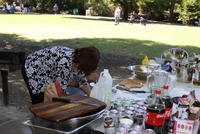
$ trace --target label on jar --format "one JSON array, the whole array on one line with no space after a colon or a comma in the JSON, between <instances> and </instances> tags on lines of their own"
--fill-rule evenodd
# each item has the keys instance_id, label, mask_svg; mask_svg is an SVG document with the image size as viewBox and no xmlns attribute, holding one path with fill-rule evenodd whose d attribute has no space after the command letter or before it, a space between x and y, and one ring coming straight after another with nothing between
<instances>
[{"instance_id":1,"label":"label on jar","mask_svg":"<svg viewBox=\"0 0 200 134\"><path fill-rule=\"evenodd\" d=\"M104 120L104 122L105 134L115 134L115 129L114 122L112 117L105 117Z\"/></svg>"},{"instance_id":2,"label":"label on jar","mask_svg":"<svg viewBox=\"0 0 200 134\"><path fill-rule=\"evenodd\" d=\"M146 121L147 124L154 126L162 126L164 123L165 113L157 113L147 112Z\"/></svg>"}]
</instances>

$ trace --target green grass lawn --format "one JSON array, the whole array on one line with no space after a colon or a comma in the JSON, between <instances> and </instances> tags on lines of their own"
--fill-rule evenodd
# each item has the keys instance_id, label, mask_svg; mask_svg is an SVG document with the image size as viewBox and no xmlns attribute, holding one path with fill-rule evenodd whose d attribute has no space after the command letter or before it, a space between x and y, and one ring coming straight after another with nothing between
<instances>
[{"instance_id":1,"label":"green grass lawn","mask_svg":"<svg viewBox=\"0 0 200 134\"><path fill-rule=\"evenodd\" d=\"M8 41L9 43L13 43L19 45L37 46L64 45L68 46L73 47L95 46L101 50L101 52L110 53L119 55L128 56L139 58L143 57L144 55L148 55L150 57L159 56L166 49L173 47L180 47L188 51L190 55L195 52L200 54L200 27L194 27L174 25L160 24L147 24L147 26L142 26L137 23L130 25L126 22L121 23L116 26L113 21L93 19L91 18L84 18L67 16L47 15L19 15L0 15L0 40Z\"/></svg>"}]
</instances>

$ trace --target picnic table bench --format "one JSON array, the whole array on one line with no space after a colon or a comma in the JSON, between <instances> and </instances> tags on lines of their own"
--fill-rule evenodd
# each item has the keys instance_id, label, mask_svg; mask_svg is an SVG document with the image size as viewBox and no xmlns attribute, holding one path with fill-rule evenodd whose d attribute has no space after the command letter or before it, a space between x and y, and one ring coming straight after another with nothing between
<instances>
[{"instance_id":1,"label":"picnic table bench","mask_svg":"<svg viewBox=\"0 0 200 134\"><path fill-rule=\"evenodd\" d=\"M25 53L23 52L4 51L0 51L0 69L2 80L3 99L3 101L4 105L8 105L9 100L8 95L8 73L11 72L18 70L22 69L21 68L21 66L24 62L25 58Z\"/></svg>"}]
</instances>

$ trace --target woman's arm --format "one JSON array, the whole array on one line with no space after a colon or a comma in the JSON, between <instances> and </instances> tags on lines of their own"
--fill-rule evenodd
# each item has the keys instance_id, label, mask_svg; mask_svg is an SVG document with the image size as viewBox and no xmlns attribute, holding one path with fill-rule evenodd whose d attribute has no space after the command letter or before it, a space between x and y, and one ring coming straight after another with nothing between
<instances>
[{"instance_id":1,"label":"woman's arm","mask_svg":"<svg viewBox=\"0 0 200 134\"><path fill-rule=\"evenodd\" d=\"M89 96L91 91L91 90L88 84L84 85L81 86L81 87L84 92Z\"/></svg>"}]
</instances>

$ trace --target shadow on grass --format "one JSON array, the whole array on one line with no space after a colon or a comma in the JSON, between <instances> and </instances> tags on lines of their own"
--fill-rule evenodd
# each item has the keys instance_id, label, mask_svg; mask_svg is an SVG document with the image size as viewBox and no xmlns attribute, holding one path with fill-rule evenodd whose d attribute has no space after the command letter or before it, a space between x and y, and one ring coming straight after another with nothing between
<instances>
[{"instance_id":1,"label":"shadow on grass","mask_svg":"<svg viewBox=\"0 0 200 134\"><path fill-rule=\"evenodd\" d=\"M136 64L140 64L141 59L146 55L150 57L160 57L160 56L163 51L172 47L178 47L176 46L171 46L170 44L166 44L153 41L145 40L128 39L112 38L83 38L65 39L43 40L38 42L38 41L31 40L26 38L23 38L18 35L14 34L0 34L0 51L23 51L27 54L45 47L58 45L63 46L67 46L73 48L92 46L96 47L100 50L101 54L101 58L98 70L96 71L98 72L102 71L104 68L108 68L113 78L113 79L118 80L117 82L121 81L123 78L127 78L130 77L131 73L126 68L127 66ZM181 46L181 48L186 50L191 56L193 52L197 53L200 53L200 47L186 46Z\"/></svg>"},{"instance_id":2,"label":"shadow on grass","mask_svg":"<svg viewBox=\"0 0 200 134\"><path fill-rule=\"evenodd\" d=\"M103 21L113 21L114 23L114 16L113 18L111 17L106 17L108 18L104 17L100 17L96 16L91 17L83 16L76 16L72 17L66 16L67 17L63 17L61 18L72 19L86 20L90 20Z\"/></svg>"},{"instance_id":3,"label":"shadow on grass","mask_svg":"<svg viewBox=\"0 0 200 134\"><path fill-rule=\"evenodd\" d=\"M62 39L58 39L46 40L38 41L32 40L25 38L20 37L19 35L13 34L0 34L0 50L11 51L24 51L27 53L26 54L31 52L45 47L58 45L71 47L72 48L84 47L89 46L94 46L100 49L101 53L113 54L114 55L133 57L137 58L141 58L146 55L150 57L159 57L160 55L163 51L172 47L182 47L180 48L187 50L190 55L194 52L196 53L200 53L200 47L190 46L173 46L169 44L166 44L158 42L146 40L129 39L111 38L84 38Z\"/></svg>"},{"instance_id":4,"label":"shadow on grass","mask_svg":"<svg viewBox=\"0 0 200 134\"><path fill-rule=\"evenodd\" d=\"M108 17L94 16L89 17L85 16L75 16L71 17L67 16L66 17L62 17L62 18L73 19L85 20L89 20L104 21L109 21L114 23L114 17ZM147 25L150 24L160 24L169 25L184 26L189 26L184 24L179 23L175 23L165 22L159 21L147 20ZM139 19L136 19L133 23L137 24L141 22L140 21ZM127 20L121 19L121 22L127 22L128 24L129 20Z\"/></svg>"}]
</instances>

